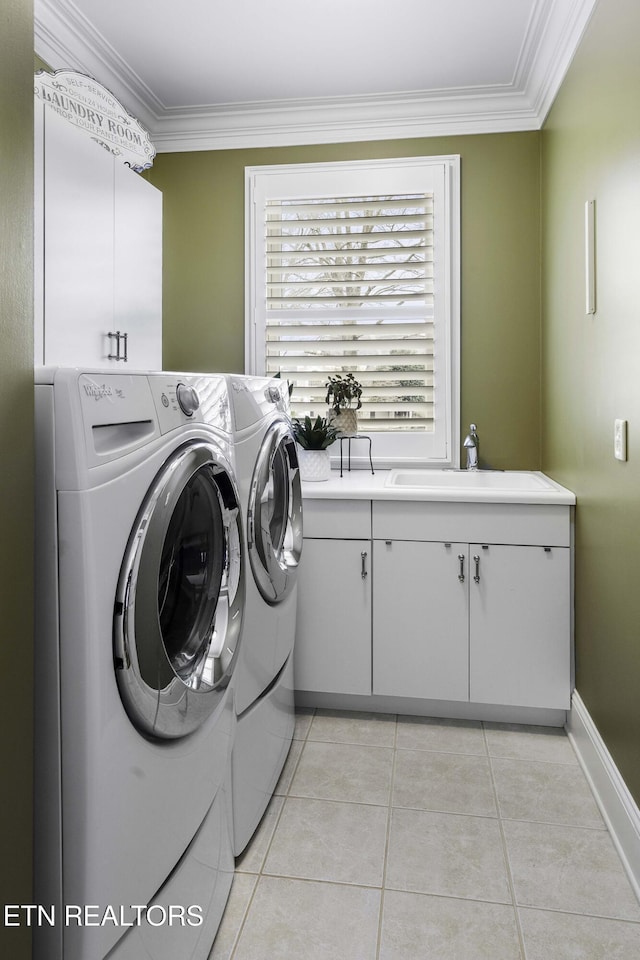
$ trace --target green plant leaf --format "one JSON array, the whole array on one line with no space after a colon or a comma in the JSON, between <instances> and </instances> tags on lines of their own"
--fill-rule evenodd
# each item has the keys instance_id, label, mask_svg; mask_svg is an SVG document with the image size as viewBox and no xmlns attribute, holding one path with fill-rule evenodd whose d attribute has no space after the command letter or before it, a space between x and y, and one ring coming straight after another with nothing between
<instances>
[{"instance_id":1,"label":"green plant leaf","mask_svg":"<svg viewBox=\"0 0 640 960\"><path fill-rule=\"evenodd\" d=\"M362 386L353 373L349 372L343 377L341 374L329 375L328 379L325 384L327 390L325 403L333 409L336 414L347 408L351 407L354 401L356 402L355 409L360 409L362 405L361 397L362 393Z\"/></svg>"},{"instance_id":2,"label":"green plant leaf","mask_svg":"<svg viewBox=\"0 0 640 960\"><path fill-rule=\"evenodd\" d=\"M334 442L338 434L337 429L325 418L318 416L313 422L308 415L301 419L293 419L293 431L296 441L303 449L314 450L326 449L330 444Z\"/></svg>"}]
</instances>

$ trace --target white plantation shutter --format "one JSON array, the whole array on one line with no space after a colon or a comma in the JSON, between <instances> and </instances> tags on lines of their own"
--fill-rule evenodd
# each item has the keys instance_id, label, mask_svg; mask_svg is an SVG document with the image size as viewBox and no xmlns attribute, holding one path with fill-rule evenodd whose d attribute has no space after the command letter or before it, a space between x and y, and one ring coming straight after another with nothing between
<instances>
[{"instance_id":1,"label":"white plantation shutter","mask_svg":"<svg viewBox=\"0 0 640 960\"><path fill-rule=\"evenodd\" d=\"M352 372L363 385L363 405L359 413L362 430L429 430L433 429L433 199L429 193L385 196L268 200L265 208L266 296L265 373L279 374L293 383L292 409L295 416L323 412L327 374Z\"/></svg>"},{"instance_id":2,"label":"white plantation shutter","mask_svg":"<svg viewBox=\"0 0 640 960\"><path fill-rule=\"evenodd\" d=\"M402 161L379 161L248 169L248 372L279 375L293 384L292 416L326 414L326 382L329 375L352 373L363 386L362 407L358 412L360 432L372 435L377 458L453 462L453 389L457 334L451 308L456 306L452 288L457 266L452 259L450 184L447 163L457 158L420 158Z\"/></svg>"}]
</instances>

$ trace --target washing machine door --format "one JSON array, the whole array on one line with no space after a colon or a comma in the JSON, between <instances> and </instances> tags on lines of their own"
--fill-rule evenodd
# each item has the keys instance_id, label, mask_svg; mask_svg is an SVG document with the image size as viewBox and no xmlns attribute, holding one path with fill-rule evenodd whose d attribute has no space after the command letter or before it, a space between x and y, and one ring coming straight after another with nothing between
<instances>
[{"instance_id":1,"label":"washing machine door","mask_svg":"<svg viewBox=\"0 0 640 960\"><path fill-rule=\"evenodd\" d=\"M247 520L247 532L248 552L254 579L264 599L272 605L282 601L293 589L302 548L302 500L296 444L288 422L283 420L274 422L265 435L256 463L250 489Z\"/></svg>"},{"instance_id":2,"label":"washing machine door","mask_svg":"<svg viewBox=\"0 0 640 960\"><path fill-rule=\"evenodd\" d=\"M244 582L241 555L241 513L231 466L212 442L196 441L177 449L161 469L142 506L130 536L119 579L114 610L114 651L116 675L121 697L132 721L142 732L153 737L174 738L187 735L200 726L221 701L235 665L244 598Z\"/></svg>"}]
</instances>

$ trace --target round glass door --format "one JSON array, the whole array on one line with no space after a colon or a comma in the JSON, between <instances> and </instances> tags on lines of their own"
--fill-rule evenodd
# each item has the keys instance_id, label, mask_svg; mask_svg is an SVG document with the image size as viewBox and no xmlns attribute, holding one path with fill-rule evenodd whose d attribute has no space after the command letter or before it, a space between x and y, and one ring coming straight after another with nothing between
<instances>
[{"instance_id":1,"label":"round glass door","mask_svg":"<svg viewBox=\"0 0 640 960\"><path fill-rule=\"evenodd\" d=\"M131 718L142 731L156 737L181 737L197 728L215 708L231 677L240 631L243 595L239 504L229 465L212 445L199 441L178 450L163 468L147 496L130 537L119 580L115 606L114 643L116 674L122 699Z\"/></svg>"},{"instance_id":2,"label":"round glass door","mask_svg":"<svg viewBox=\"0 0 640 960\"><path fill-rule=\"evenodd\" d=\"M273 604L282 601L292 589L302 549L302 502L298 460L295 441L288 425L284 421L273 425L265 437L254 471L250 492L248 514L248 551L254 579L264 599Z\"/></svg>"}]
</instances>

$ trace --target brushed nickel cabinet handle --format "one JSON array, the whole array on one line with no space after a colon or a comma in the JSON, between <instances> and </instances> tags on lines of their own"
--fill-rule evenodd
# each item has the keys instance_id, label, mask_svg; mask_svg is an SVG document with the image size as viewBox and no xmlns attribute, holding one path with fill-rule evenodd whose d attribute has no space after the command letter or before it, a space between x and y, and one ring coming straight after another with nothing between
<instances>
[{"instance_id":1,"label":"brushed nickel cabinet handle","mask_svg":"<svg viewBox=\"0 0 640 960\"><path fill-rule=\"evenodd\" d=\"M128 362L128 333L122 333L118 330L107 334L110 340L116 339L116 353L108 353L108 359L118 361ZM121 354L121 340L123 344L123 351Z\"/></svg>"}]
</instances>

